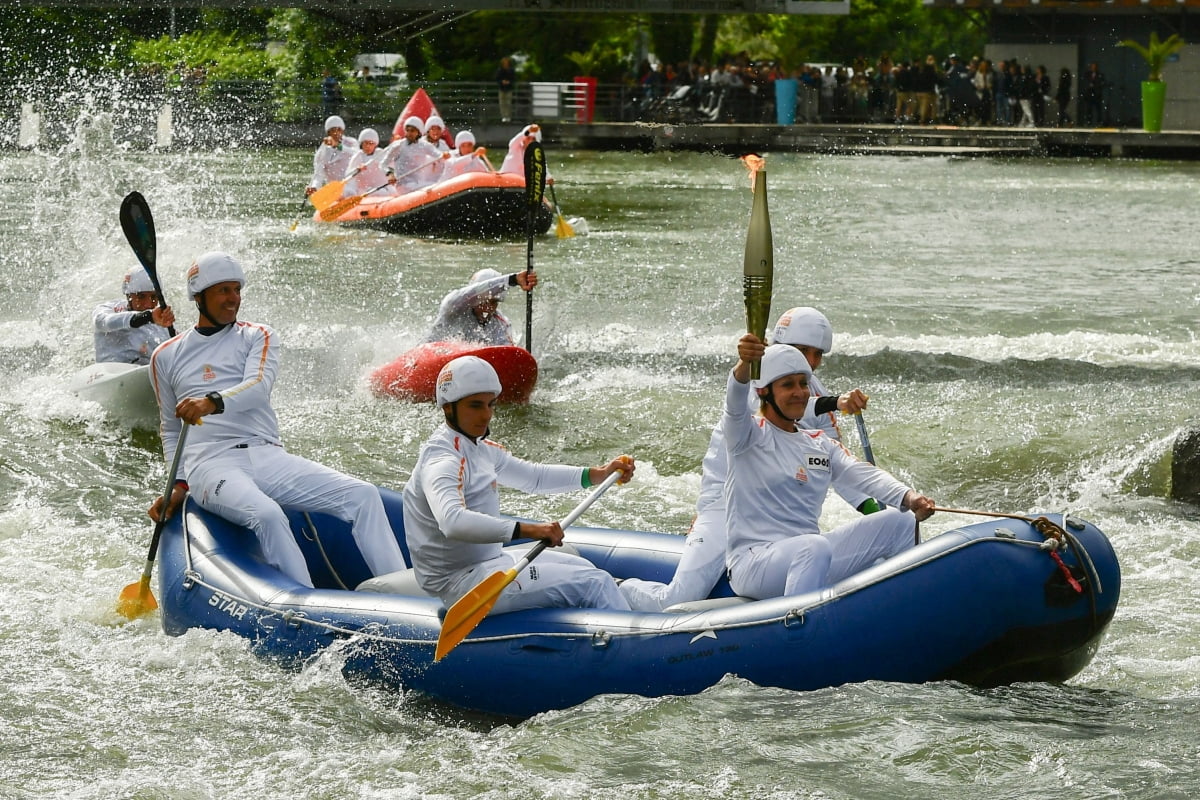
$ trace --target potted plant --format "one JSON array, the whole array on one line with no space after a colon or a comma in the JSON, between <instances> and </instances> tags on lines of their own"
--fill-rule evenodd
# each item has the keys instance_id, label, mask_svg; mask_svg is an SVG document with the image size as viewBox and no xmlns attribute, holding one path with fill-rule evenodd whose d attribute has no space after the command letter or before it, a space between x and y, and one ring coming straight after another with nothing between
<instances>
[{"instance_id":1,"label":"potted plant","mask_svg":"<svg viewBox=\"0 0 1200 800\"><path fill-rule=\"evenodd\" d=\"M1185 43L1178 34L1173 34L1164 40L1160 40L1156 32L1152 32L1147 46L1132 40L1121 40L1118 45L1132 48L1141 55L1147 64L1149 73L1147 79L1141 83L1143 129L1149 132L1161 132L1166 86L1162 79L1162 72L1168 58L1183 48Z\"/></svg>"},{"instance_id":2,"label":"potted plant","mask_svg":"<svg viewBox=\"0 0 1200 800\"><path fill-rule=\"evenodd\" d=\"M567 54L566 58L574 63L581 74L574 77L574 83L584 85L583 96L583 104L577 111L577 121L582 124L587 124L593 121L598 80L594 75L601 65L603 58L595 42L587 52L575 51Z\"/></svg>"}]
</instances>

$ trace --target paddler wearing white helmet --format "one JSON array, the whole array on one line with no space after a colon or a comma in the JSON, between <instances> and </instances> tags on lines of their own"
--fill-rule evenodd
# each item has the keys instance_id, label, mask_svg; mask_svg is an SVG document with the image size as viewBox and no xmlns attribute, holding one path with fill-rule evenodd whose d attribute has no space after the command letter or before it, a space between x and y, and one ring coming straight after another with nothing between
<instances>
[{"instance_id":1,"label":"paddler wearing white helmet","mask_svg":"<svg viewBox=\"0 0 1200 800\"><path fill-rule=\"evenodd\" d=\"M788 344L766 344L749 332L737 341L738 362L729 375L721 428L730 461L726 487L727 559L731 585L736 594L757 599L805 594L829 586L877 562L913 547L915 524L933 514L934 501L898 481L888 473L851 455L843 446L820 431L797 427L808 406L812 368L803 354ZM818 521L829 488L877 497L889 507L822 533ZM759 421L746 404L747 385L762 399ZM751 363L760 361L760 378L750 383Z\"/></svg>"},{"instance_id":2,"label":"paddler wearing white helmet","mask_svg":"<svg viewBox=\"0 0 1200 800\"><path fill-rule=\"evenodd\" d=\"M499 310L499 305L511 285L528 292L538 285L538 277L534 270L526 270L505 275L489 267L474 273L466 285L447 294L440 303L437 317L422 342L464 341L493 346L515 345L511 322Z\"/></svg>"},{"instance_id":3,"label":"paddler wearing white helmet","mask_svg":"<svg viewBox=\"0 0 1200 800\"><path fill-rule=\"evenodd\" d=\"M329 182L341 180L345 177L350 160L358 147L357 140L351 137L345 136L345 122L340 116L331 115L324 121L324 137L314 154L312 177L306 189L306 198Z\"/></svg>"},{"instance_id":4,"label":"paddler wearing white helmet","mask_svg":"<svg viewBox=\"0 0 1200 800\"><path fill-rule=\"evenodd\" d=\"M729 469L728 454L719 422L713 429L702 463L700 490L696 505L696 515L688 532L679 563L671 580L667 583L630 578L621 583L620 587L635 610L660 611L673 605L707 598L726 571L725 560L727 547L725 485ZM797 348L810 365L809 385L810 395L817 394L819 385L811 372L820 366L822 355L832 349L832 327L824 314L810 307L796 307L782 313L773 331L773 342ZM798 425L803 428L818 429L839 440L841 434L833 420L835 410L853 414L866 406L866 395L857 389L839 396L810 397L807 411ZM850 505L864 514L878 509L875 499L854 489L835 486L835 490ZM758 411L761 401L756 390L750 388L746 397L750 411Z\"/></svg>"},{"instance_id":5,"label":"paddler wearing white helmet","mask_svg":"<svg viewBox=\"0 0 1200 800\"><path fill-rule=\"evenodd\" d=\"M107 301L96 306L92 313L95 358L97 363L113 362L144 365L149 363L151 354L157 346L169 338L168 328L174 324L174 315L171 307L157 308L158 296L150 277L143 267L133 267L123 278L121 285L122 298Z\"/></svg>"},{"instance_id":6,"label":"paddler wearing white helmet","mask_svg":"<svg viewBox=\"0 0 1200 800\"><path fill-rule=\"evenodd\" d=\"M378 132L372 128L364 128L358 136L359 148L352 157L347 167L343 196L348 197L368 193L383 195L391 194L396 181L395 176L385 173L386 150L379 148L380 138Z\"/></svg>"},{"instance_id":7,"label":"paddler wearing white helmet","mask_svg":"<svg viewBox=\"0 0 1200 800\"><path fill-rule=\"evenodd\" d=\"M516 539L543 539L553 549L563 544L563 530L559 522L524 522L501 516L498 485L538 494L576 491L601 482L614 472L622 473L622 481L630 480L635 470L634 459L623 454L598 467L539 464L520 459L487 437L502 384L493 366L477 356L462 356L447 363L438 374L435 401L442 409L443 422L423 445L402 495L406 537L418 583L427 592L440 598L448 609L491 573L511 569L516 559L502 546ZM626 610L630 609L612 576L581 557L550 549L538 556L500 595L490 614L542 607L581 607Z\"/></svg>"},{"instance_id":8,"label":"paddler wearing white helmet","mask_svg":"<svg viewBox=\"0 0 1200 800\"><path fill-rule=\"evenodd\" d=\"M524 176L524 155L529 145L534 141L542 142L542 135L540 127L536 124L530 124L517 133L509 142L508 149L499 172Z\"/></svg>"},{"instance_id":9,"label":"paddler wearing white helmet","mask_svg":"<svg viewBox=\"0 0 1200 800\"><path fill-rule=\"evenodd\" d=\"M411 191L433 184L440 179L442 168L442 160L449 157L449 153L442 153L424 138L426 128L425 121L419 116L413 115L405 119L403 126L403 138L393 141L387 150L384 166L391 169L395 174L402 192Z\"/></svg>"},{"instance_id":10,"label":"paddler wearing white helmet","mask_svg":"<svg viewBox=\"0 0 1200 800\"><path fill-rule=\"evenodd\" d=\"M452 151L452 157L446 162L443 172L443 180L470 172L488 172L492 171L490 164L486 159L487 151L484 147L475 148L476 140L472 132L467 130L461 130L455 137L455 147Z\"/></svg>"},{"instance_id":11,"label":"paddler wearing white helmet","mask_svg":"<svg viewBox=\"0 0 1200 800\"><path fill-rule=\"evenodd\" d=\"M236 320L246 279L241 263L229 253L212 250L197 257L186 272L189 296L195 301L199 314L198 324L159 347L151 358L151 378L160 407L161 432L166 464L173 461L183 423L191 424L180 463L181 480L166 503L166 515L174 513L188 491L200 506L252 531L259 541L266 562L306 588L314 584L283 508L327 513L350 524L353 537L369 568L377 575L405 569L406 565L376 487L284 450L270 396L279 366L279 337L268 325ZM149 511L156 521L163 515L164 499L160 497Z\"/></svg>"},{"instance_id":12,"label":"paddler wearing white helmet","mask_svg":"<svg viewBox=\"0 0 1200 800\"><path fill-rule=\"evenodd\" d=\"M425 121L425 139L440 152L448 153L451 149L445 140L446 129L444 120L440 116L433 114L428 117Z\"/></svg>"}]
</instances>

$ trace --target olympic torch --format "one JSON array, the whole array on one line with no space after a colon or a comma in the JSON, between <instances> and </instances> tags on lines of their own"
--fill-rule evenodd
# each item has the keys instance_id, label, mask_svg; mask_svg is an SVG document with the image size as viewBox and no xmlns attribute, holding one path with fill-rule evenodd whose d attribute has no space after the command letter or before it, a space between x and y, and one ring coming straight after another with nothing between
<instances>
[{"instance_id":1,"label":"olympic torch","mask_svg":"<svg viewBox=\"0 0 1200 800\"><path fill-rule=\"evenodd\" d=\"M743 264L743 283L748 331L764 341L770 314L773 274L773 247L768 207L765 160L756 155L747 155L741 159L749 170L753 195L752 206ZM759 376L760 362L753 362L751 366L751 377L756 380Z\"/></svg>"}]
</instances>

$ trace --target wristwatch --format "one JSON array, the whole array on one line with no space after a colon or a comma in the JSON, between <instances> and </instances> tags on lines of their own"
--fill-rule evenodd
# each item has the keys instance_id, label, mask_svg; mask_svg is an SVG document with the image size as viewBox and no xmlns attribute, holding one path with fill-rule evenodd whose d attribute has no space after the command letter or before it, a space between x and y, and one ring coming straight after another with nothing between
<instances>
[{"instance_id":1,"label":"wristwatch","mask_svg":"<svg viewBox=\"0 0 1200 800\"><path fill-rule=\"evenodd\" d=\"M222 414L225 409L224 398L218 391L211 391L204 396L213 403L215 407L214 414Z\"/></svg>"}]
</instances>

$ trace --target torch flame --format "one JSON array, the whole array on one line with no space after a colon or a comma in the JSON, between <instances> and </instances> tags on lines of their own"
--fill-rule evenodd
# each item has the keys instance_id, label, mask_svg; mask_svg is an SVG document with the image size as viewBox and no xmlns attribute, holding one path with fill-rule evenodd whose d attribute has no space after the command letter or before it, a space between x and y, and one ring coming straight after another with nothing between
<instances>
[{"instance_id":1,"label":"torch flame","mask_svg":"<svg viewBox=\"0 0 1200 800\"><path fill-rule=\"evenodd\" d=\"M750 179L750 183L752 191L755 187L755 181L757 174L765 168L765 159L755 154L748 154L739 158L748 170Z\"/></svg>"}]
</instances>

